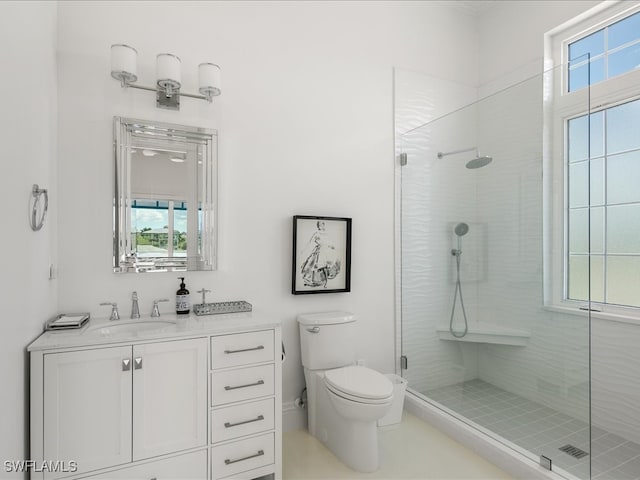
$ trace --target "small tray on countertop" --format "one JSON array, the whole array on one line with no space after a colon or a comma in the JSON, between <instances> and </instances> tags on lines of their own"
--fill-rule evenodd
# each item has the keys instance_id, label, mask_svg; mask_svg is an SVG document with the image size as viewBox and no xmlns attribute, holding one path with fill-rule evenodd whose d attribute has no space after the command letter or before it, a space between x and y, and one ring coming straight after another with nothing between
<instances>
[{"instance_id":1,"label":"small tray on countertop","mask_svg":"<svg viewBox=\"0 0 640 480\"><path fill-rule=\"evenodd\" d=\"M227 302L219 302L199 304L193 304L193 311L198 316L206 315L223 314L246 312L252 312L252 305L245 301L229 301Z\"/></svg>"},{"instance_id":2,"label":"small tray on countertop","mask_svg":"<svg viewBox=\"0 0 640 480\"><path fill-rule=\"evenodd\" d=\"M76 329L80 329L90 320L90 313L64 313L66 314L61 314L48 321L45 325L45 330L49 331Z\"/></svg>"}]
</instances>

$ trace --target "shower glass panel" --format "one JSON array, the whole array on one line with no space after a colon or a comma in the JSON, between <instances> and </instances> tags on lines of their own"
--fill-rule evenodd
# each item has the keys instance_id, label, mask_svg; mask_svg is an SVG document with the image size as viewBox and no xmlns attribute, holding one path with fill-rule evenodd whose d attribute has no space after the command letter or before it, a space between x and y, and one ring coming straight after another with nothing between
<instances>
[{"instance_id":1,"label":"shower glass panel","mask_svg":"<svg viewBox=\"0 0 640 480\"><path fill-rule=\"evenodd\" d=\"M532 78L459 108L455 101L476 94L465 87L434 88L443 82L423 76L423 83L410 72L396 71L396 95L396 146L407 164L400 168L401 304L402 355L408 360L402 371L412 394L489 435L537 463L542 455L552 461L552 469L562 475L590 478L590 369L589 251L569 271L584 279L584 312L577 304L566 310L548 307L553 289L564 291L563 268L551 264L553 258L570 261L564 250L569 241L562 219L558 219L551 202L561 202L560 213L566 212L569 196L563 182L567 146L564 137L570 117L589 114L588 88L579 112L569 112L547 94L562 79L560 69ZM585 208L574 218L585 224L572 230L571 245L589 246L589 181L586 185ZM575 140L573 147L589 150L589 129L579 145ZM445 113L434 120L427 118L439 109ZM427 97L441 92L432 105Z\"/></svg>"}]
</instances>

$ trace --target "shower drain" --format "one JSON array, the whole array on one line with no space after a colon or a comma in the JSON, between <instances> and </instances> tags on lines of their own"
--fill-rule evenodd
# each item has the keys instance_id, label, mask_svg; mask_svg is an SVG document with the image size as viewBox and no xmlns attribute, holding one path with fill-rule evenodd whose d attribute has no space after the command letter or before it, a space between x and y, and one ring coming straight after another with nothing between
<instances>
[{"instance_id":1,"label":"shower drain","mask_svg":"<svg viewBox=\"0 0 640 480\"><path fill-rule=\"evenodd\" d=\"M580 459L588 455L588 452L585 451L579 448L569 444L564 446L558 449L578 459Z\"/></svg>"}]
</instances>

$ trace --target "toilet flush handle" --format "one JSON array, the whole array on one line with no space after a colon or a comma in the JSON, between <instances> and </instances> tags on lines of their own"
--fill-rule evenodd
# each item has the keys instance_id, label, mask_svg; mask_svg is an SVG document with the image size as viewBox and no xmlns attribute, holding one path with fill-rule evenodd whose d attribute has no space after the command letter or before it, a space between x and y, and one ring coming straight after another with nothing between
<instances>
[{"instance_id":1,"label":"toilet flush handle","mask_svg":"<svg viewBox=\"0 0 640 480\"><path fill-rule=\"evenodd\" d=\"M311 333L319 333L320 331L320 327L316 326L312 327L307 327L307 331Z\"/></svg>"}]
</instances>

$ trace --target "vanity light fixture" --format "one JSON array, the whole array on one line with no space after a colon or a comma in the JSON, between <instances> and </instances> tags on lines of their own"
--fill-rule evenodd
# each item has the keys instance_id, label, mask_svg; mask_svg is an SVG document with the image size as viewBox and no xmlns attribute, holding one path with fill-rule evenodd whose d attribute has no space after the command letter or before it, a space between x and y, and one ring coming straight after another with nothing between
<instances>
[{"instance_id":1,"label":"vanity light fixture","mask_svg":"<svg viewBox=\"0 0 640 480\"><path fill-rule=\"evenodd\" d=\"M170 160L171 162L178 163L184 163L186 160L184 158L178 157L171 157Z\"/></svg>"},{"instance_id":2,"label":"vanity light fixture","mask_svg":"<svg viewBox=\"0 0 640 480\"><path fill-rule=\"evenodd\" d=\"M168 53L158 54L156 60L156 87L150 87L136 84L137 78L137 52L133 47L123 44L113 44L111 48L111 76L120 82L123 88L128 87L156 92L156 106L160 108L179 110L181 96L205 100L211 104L213 97L221 94L220 83L221 85L220 67L212 63L201 63L198 68L199 90L200 95L185 93L181 92L181 62L178 56Z\"/></svg>"}]
</instances>

